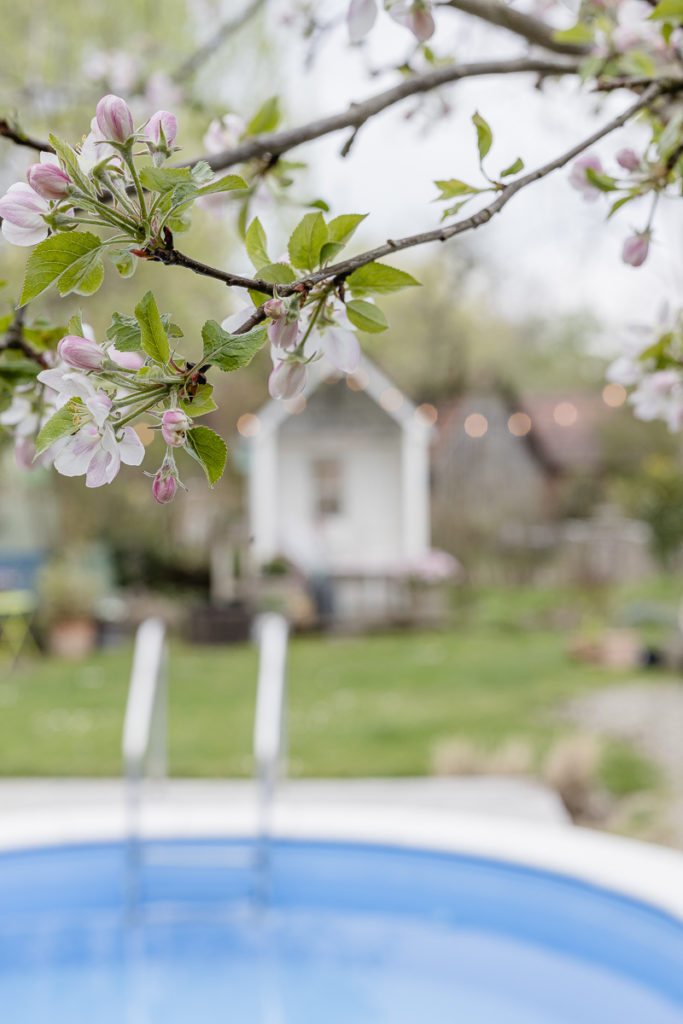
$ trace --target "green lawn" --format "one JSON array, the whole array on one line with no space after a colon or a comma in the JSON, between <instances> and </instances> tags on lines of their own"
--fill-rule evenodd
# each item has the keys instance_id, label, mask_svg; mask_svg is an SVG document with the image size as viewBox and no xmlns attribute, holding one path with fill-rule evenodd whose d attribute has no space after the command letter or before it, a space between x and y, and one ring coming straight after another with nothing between
<instances>
[{"instance_id":1,"label":"green lawn","mask_svg":"<svg viewBox=\"0 0 683 1024\"><path fill-rule=\"evenodd\" d=\"M434 743L453 737L463 737L483 747L494 748L510 736L529 739L539 757L564 727L551 714L562 699L624 679L620 674L571 662L566 653L566 633L544 629L522 632L485 624L446 633L407 633L343 639L304 638L291 641L289 669L290 701L289 729L291 774L301 776L418 775L428 773ZM71 663L53 659L37 660L0 679L0 774L113 776L120 772L120 740L130 661L130 649ZM255 694L256 653L249 647L195 648L174 644L171 655L170 702L170 770L178 776L245 776L251 772L250 748ZM610 769L620 778L617 758Z\"/></svg>"}]
</instances>

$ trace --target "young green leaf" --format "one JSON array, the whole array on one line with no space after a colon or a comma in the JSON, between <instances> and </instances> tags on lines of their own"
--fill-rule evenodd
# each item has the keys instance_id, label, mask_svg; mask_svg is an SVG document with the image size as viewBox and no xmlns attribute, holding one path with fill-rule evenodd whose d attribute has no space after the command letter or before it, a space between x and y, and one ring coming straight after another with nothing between
<instances>
[{"instance_id":1,"label":"young green leaf","mask_svg":"<svg viewBox=\"0 0 683 1024\"><path fill-rule=\"evenodd\" d=\"M485 158L491 147L493 139L492 132L489 125L479 113L476 111L472 118L472 121L476 129L477 135L477 140L480 162Z\"/></svg>"},{"instance_id":2,"label":"young green leaf","mask_svg":"<svg viewBox=\"0 0 683 1024\"><path fill-rule=\"evenodd\" d=\"M351 238L355 232L358 226L368 215L350 214L346 214L337 216L331 220L328 226L328 238L330 242L347 243Z\"/></svg>"},{"instance_id":3,"label":"young green leaf","mask_svg":"<svg viewBox=\"0 0 683 1024\"><path fill-rule=\"evenodd\" d=\"M321 266L325 265L335 258L345 247L344 243L340 242L326 242L322 247L320 251L320 262Z\"/></svg>"},{"instance_id":4,"label":"young green leaf","mask_svg":"<svg viewBox=\"0 0 683 1024\"><path fill-rule=\"evenodd\" d=\"M38 435L36 442L36 458L58 440L74 432L77 428L75 418L79 408L83 403L78 399L72 399L55 413L44 425Z\"/></svg>"},{"instance_id":5,"label":"young green leaf","mask_svg":"<svg viewBox=\"0 0 683 1024\"><path fill-rule=\"evenodd\" d=\"M294 230L289 240L288 249L291 262L294 266L304 270L312 270L316 268L319 262L322 247L328 240L328 230L321 212L310 212L305 215Z\"/></svg>"},{"instance_id":6,"label":"young green leaf","mask_svg":"<svg viewBox=\"0 0 683 1024\"><path fill-rule=\"evenodd\" d=\"M187 431L187 449L197 460L202 466L206 474L208 481L211 486L222 476L227 458L227 446L225 442L217 433L205 426L198 426Z\"/></svg>"},{"instance_id":7,"label":"young green leaf","mask_svg":"<svg viewBox=\"0 0 683 1024\"><path fill-rule=\"evenodd\" d=\"M142 337L140 325L135 317L114 312L111 323L106 330L106 338L113 343L118 350L124 352L140 351L142 347Z\"/></svg>"},{"instance_id":8,"label":"young green leaf","mask_svg":"<svg viewBox=\"0 0 683 1024\"><path fill-rule=\"evenodd\" d=\"M594 36L594 32L591 27L583 22L577 22L574 26L563 30L557 30L552 33L553 39L557 42L582 45L593 42Z\"/></svg>"},{"instance_id":9,"label":"young green leaf","mask_svg":"<svg viewBox=\"0 0 683 1024\"><path fill-rule=\"evenodd\" d=\"M148 166L141 169L139 173L140 181L146 189L162 193L172 191L178 184L192 183L192 176L189 168L160 168Z\"/></svg>"},{"instance_id":10,"label":"young green leaf","mask_svg":"<svg viewBox=\"0 0 683 1024\"><path fill-rule=\"evenodd\" d=\"M67 326L67 334L82 337L84 336L83 331L82 316L80 312L73 315L69 320Z\"/></svg>"},{"instance_id":11,"label":"young green leaf","mask_svg":"<svg viewBox=\"0 0 683 1024\"><path fill-rule=\"evenodd\" d=\"M446 200L458 196L466 194L476 194L481 190L458 179L452 179L435 181L436 186L442 191L439 200Z\"/></svg>"},{"instance_id":12,"label":"young green leaf","mask_svg":"<svg viewBox=\"0 0 683 1024\"><path fill-rule=\"evenodd\" d=\"M345 307L349 320L362 331L369 333L378 333L386 329L388 326L385 316L379 308L373 304L364 300L359 299L347 302Z\"/></svg>"},{"instance_id":13,"label":"young green leaf","mask_svg":"<svg viewBox=\"0 0 683 1024\"><path fill-rule=\"evenodd\" d=\"M592 167L587 167L585 171L587 179L597 188L602 191L606 192L615 190L617 186L614 178L596 171Z\"/></svg>"},{"instance_id":14,"label":"young green leaf","mask_svg":"<svg viewBox=\"0 0 683 1024\"><path fill-rule=\"evenodd\" d=\"M217 322L210 320L204 324L202 330L203 346L203 360L214 364L224 371L230 372L248 364L266 340L266 328L265 324L260 324L243 334L231 334L223 330Z\"/></svg>"},{"instance_id":15,"label":"young green leaf","mask_svg":"<svg viewBox=\"0 0 683 1024\"><path fill-rule=\"evenodd\" d=\"M216 180L205 185L198 189L197 196L203 196L226 191L241 190L248 188L247 182L240 176L235 174L230 174Z\"/></svg>"},{"instance_id":16,"label":"young green leaf","mask_svg":"<svg viewBox=\"0 0 683 1024\"><path fill-rule=\"evenodd\" d=\"M274 263L261 267L258 271L258 278L268 283L279 284L284 284L291 283L296 280L296 275L292 268L287 264L279 263ZM250 290L250 296L255 305L259 306L270 297L265 293L254 290Z\"/></svg>"},{"instance_id":17,"label":"young green leaf","mask_svg":"<svg viewBox=\"0 0 683 1024\"><path fill-rule=\"evenodd\" d=\"M386 294L401 290L406 287L419 286L419 282L411 275L406 272L378 262L373 262L361 267L348 276L346 283L355 296L366 294Z\"/></svg>"},{"instance_id":18,"label":"young green leaf","mask_svg":"<svg viewBox=\"0 0 683 1024\"><path fill-rule=\"evenodd\" d=\"M513 163L502 171L500 176L505 177L513 175L518 173L525 168L524 162L521 158L517 158Z\"/></svg>"},{"instance_id":19,"label":"young green leaf","mask_svg":"<svg viewBox=\"0 0 683 1024\"><path fill-rule=\"evenodd\" d=\"M138 261L128 249L110 249L108 253L109 258L116 267L121 277L126 278L132 277L136 270Z\"/></svg>"},{"instance_id":20,"label":"young green leaf","mask_svg":"<svg viewBox=\"0 0 683 1024\"><path fill-rule=\"evenodd\" d=\"M196 418L203 416L217 409L217 405L212 396L213 386L207 383L198 387L197 391L192 399L188 399L180 402L180 408L190 416Z\"/></svg>"},{"instance_id":21,"label":"young green leaf","mask_svg":"<svg viewBox=\"0 0 683 1024\"><path fill-rule=\"evenodd\" d=\"M279 98L277 96L267 99L246 127L246 135L256 135L273 131L277 128L281 115L279 105Z\"/></svg>"},{"instance_id":22,"label":"young green leaf","mask_svg":"<svg viewBox=\"0 0 683 1024\"><path fill-rule=\"evenodd\" d=\"M452 216L456 215L469 201L469 199L465 199L458 202L444 211L441 218L441 222L445 220Z\"/></svg>"},{"instance_id":23,"label":"young green leaf","mask_svg":"<svg viewBox=\"0 0 683 1024\"><path fill-rule=\"evenodd\" d=\"M144 352L155 361L161 364L168 362L170 355L169 342L152 292L148 291L135 308L135 317L140 327L141 335L141 346Z\"/></svg>"},{"instance_id":24,"label":"young green leaf","mask_svg":"<svg viewBox=\"0 0 683 1024\"><path fill-rule=\"evenodd\" d=\"M267 237L258 217L253 219L246 232L245 241L248 256L257 272L260 268L270 264L270 260L267 251Z\"/></svg>"},{"instance_id":25,"label":"young green leaf","mask_svg":"<svg viewBox=\"0 0 683 1024\"><path fill-rule=\"evenodd\" d=\"M29 257L22 294L20 301L22 305L34 299L56 282L60 292L64 296L72 291L85 295L93 294L101 285L104 273L101 252L102 244L99 238L90 232L73 232L55 234L39 243Z\"/></svg>"},{"instance_id":26,"label":"young green leaf","mask_svg":"<svg viewBox=\"0 0 683 1024\"><path fill-rule=\"evenodd\" d=\"M660 1L649 16L653 20L665 20L678 23L683 21L683 0L660 0Z\"/></svg>"}]
</instances>

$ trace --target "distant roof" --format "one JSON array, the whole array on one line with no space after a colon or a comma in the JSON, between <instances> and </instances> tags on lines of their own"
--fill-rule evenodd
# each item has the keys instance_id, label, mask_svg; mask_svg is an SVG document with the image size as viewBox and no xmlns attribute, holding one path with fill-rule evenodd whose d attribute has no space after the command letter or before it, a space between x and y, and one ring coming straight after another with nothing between
<instances>
[{"instance_id":1,"label":"distant roof","mask_svg":"<svg viewBox=\"0 0 683 1024\"><path fill-rule=\"evenodd\" d=\"M421 413L410 399L392 383L376 365L366 357L362 356L359 370L347 376L365 382L361 390L373 400L387 416L399 425L402 429L427 434L433 429L431 423ZM277 430L291 415L287 402L271 399L255 412L261 423L261 430L257 436ZM302 395L308 399L316 392L322 383L342 379L342 374L330 373L329 365L321 361L309 365L306 386ZM382 397L391 389L400 391L402 400L398 408L388 407L382 401Z\"/></svg>"},{"instance_id":2,"label":"distant roof","mask_svg":"<svg viewBox=\"0 0 683 1024\"><path fill-rule=\"evenodd\" d=\"M531 430L520 439L549 474L570 470L593 472L600 467L601 457L600 427L612 413L599 396L591 392L557 391L515 396L503 388L469 392L438 406L438 431L436 441L436 450L449 445L453 437L463 430L466 417L477 410L477 402L481 403L481 412L492 401L497 401L504 405L506 416L514 412L525 412L531 420Z\"/></svg>"}]
</instances>

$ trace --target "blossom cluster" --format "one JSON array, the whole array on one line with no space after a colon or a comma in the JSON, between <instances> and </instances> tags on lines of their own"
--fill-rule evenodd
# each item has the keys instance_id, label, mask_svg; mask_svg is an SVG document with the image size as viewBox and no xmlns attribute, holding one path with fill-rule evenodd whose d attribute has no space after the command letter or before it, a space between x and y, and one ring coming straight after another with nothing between
<instances>
[{"instance_id":1,"label":"blossom cluster","mask_svg":"<svg viewBox=\"0 0 683 1024\"><path fill-rule=\"evenodd\" d=\"M634 329L623 341L621 354L609 367L607 373L608 380L620 384L625 388L633 388L628 398L636 417L644 421L663 420L671 432L678 432L683 426L683 309L674 315L664 310L654 331Z\"/></svg>"}]
</instances>

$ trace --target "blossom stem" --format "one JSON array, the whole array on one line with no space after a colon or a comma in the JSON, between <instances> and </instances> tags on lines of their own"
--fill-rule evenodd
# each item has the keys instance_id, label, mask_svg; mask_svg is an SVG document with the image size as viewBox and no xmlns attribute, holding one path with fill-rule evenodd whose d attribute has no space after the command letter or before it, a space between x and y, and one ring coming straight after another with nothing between
<instances>
[{"instance_id":1,"label":"blossom stem","mask_svg":"<svg viewBox=\"0 0 683 1024\"><path fill-rule=\"evenodd\" d=\"M139 408L135 410L116 422L114 425L115 430L116 430L125 425L157 404L161 396L160 395L156 395Z\"/></svg>"}]
</instances>

